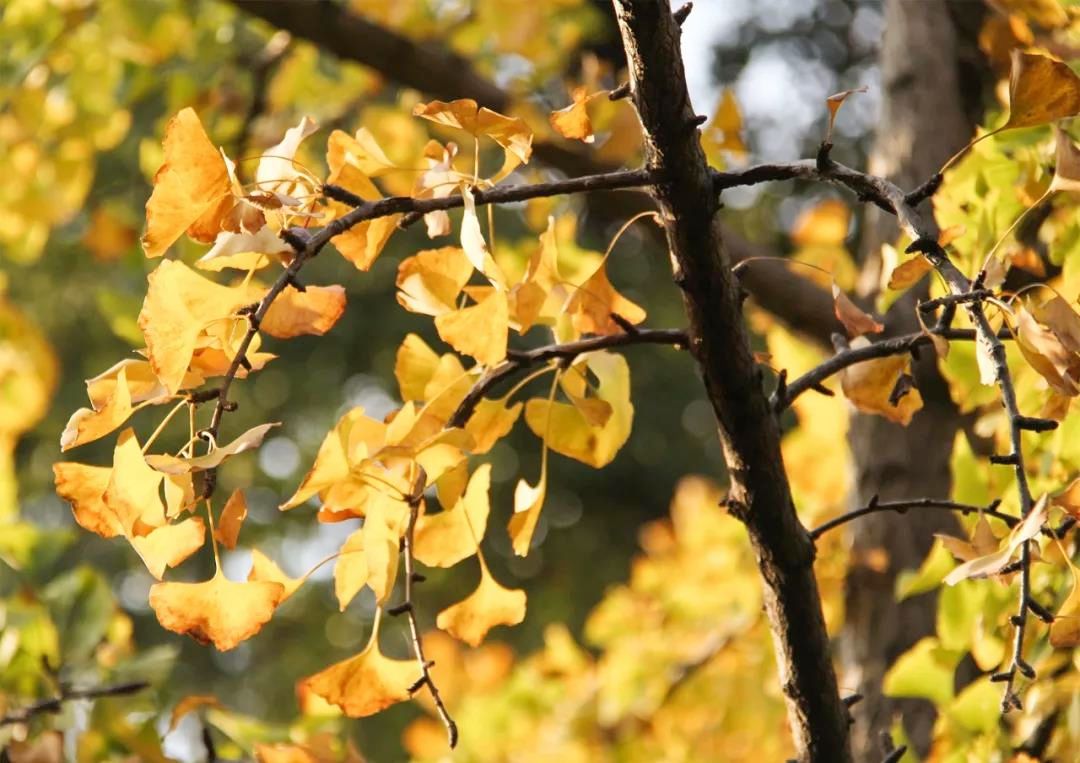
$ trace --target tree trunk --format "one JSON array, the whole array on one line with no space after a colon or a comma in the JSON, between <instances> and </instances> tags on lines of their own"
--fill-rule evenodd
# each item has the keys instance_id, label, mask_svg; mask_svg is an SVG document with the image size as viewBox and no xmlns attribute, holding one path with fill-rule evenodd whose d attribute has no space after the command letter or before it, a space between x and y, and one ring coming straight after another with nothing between
<instances>
[{"instance_id":1,"label":"tree trunk","mask_svg":"<svg viewBox=\"0 0 1080 763\"><path fill-rule=\"evenodd\" d=\"M887 0L881 64L883 95L882 112L869 170L910 189L928 178L973 135L975 121L981 118L983 85L987 77L974 41L982 15L982 5L941 0ZM921 753L928 748L935 713L929 701L887 699L881 689L884 673L900 654L935 630L936 594L925 594L898 604L894 597L895 578L901 571L917 567L927 555L935 532L955 532L956 519L939 511L903 514L877 513L853 523L854 559L865 559L869 550L886 549L890 563L883 572L855 565L849 573L847 588L847 621L842 639L845 673L842 684L857 689L865 698L855 709L854 747L858 760L877 760L882 756L878 735L900 715L910 740ZM905 428L877 416L854 415L849 436L856 467L855 505L864 505L876 494L883 500L917 497L948 497L951 488L950 457L961 419L929 351L915 367L924 407ZM862 291L872 293L880 281L880 246L896 237L896 220L869 205L863 247ZM913 308L918 297L925 295L925 284L897 302L885 321L891 334L919 331Z\"/></svg>"},{"instance_id":2,"label":"tree trunk","mask_svg":"<svg viewBox=\"0 0 1080 763\"><path fill-rule=\"evenodd\" d=\"M665 179L655 187L668 240L676 283L681 287L689 323L690 349L697 362L719 425L719 433L731 483L727 503L730 513L744 523L757 557L764 590L764 599L795 747L800 760L833 763L850 761L848 714L840 699L813 566L814 544L796 515L780 451L780 430L762 388L762 375L751 353L737 289L723 243L718 216L719 202L698 137L697 120L687 93L679 40L680 31L666 0L614 0L628 62L633 99L642 122L648 166L664 173Z\"/></svg>"}]
</instances>

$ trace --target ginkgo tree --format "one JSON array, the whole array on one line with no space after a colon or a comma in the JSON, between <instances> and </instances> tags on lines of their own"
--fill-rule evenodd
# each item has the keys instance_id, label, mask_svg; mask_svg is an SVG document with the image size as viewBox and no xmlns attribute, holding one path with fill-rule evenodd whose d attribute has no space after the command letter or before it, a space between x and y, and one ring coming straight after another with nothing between
<instances>
[{"instance_id":1,"label":"ginkgo tree","mask_svg":"<svg viewBox=\"0 0 1080 763\"><path fill-rule=\"evenodd\" d=\"M417 103L410 117L433 125L433 137L410 156L390 158L371 126L323 133L307 116L258 157L231 156L209 138L195 108L182 108L167 124L141 242L146 257L163 258L151 273L137 323L145 347L87 381L88 406L73 413L59 443L64 452L106 437L113 444L111 464L55 463L56 489L83 528L106 538L124 537L155 580L148 601L162 627L227 651L256 636L308 576L293 579L256 547L246 580L228 579L220 550L247 546L245 490L221 496L217 476L221 465L259 447L278 421L235 432L231 391L274 361L275 340L328 333L347 311L344 287L306 283L306 265L332 247L365 278L394 234L421 222L432 244L401 261L395 284L400 308L429 318L444 347L432 347L416 334L402 336L394 368L402 405L384 419L353 407L327 433L307 474L279 506L326 523L362 519L329 560L340 610L368 588L377 608L364 649L299 681L304 711L362 717L415 697L434 713L451 748L459 741L455 699L471 714L493 711L483 701L446 690L439 676L469 662L452 640L479 647L493 627L518 625L526 616L526 594L492 572L481 542L505 532L515 555L529 555L561 455L599 470L611 463L630 435L634 414L626 347L652 343L690 352L717 419L729 481L726 492L690 480L675 498L672 530L656 524L647 537L642 569L683 578L696 597L707 599L712 575L757 566L761 596L726 590L699 606L703 617L745 616L705 640L677 617L682 609L636 578L624 595L670 615L666 625L686 638L661 661L667 671L708 663L730 640L764 638L752 615L764 607L792 739L777 751L806 760L848 761L849 697L842 697L830 652L829 531L870 513L944 510L969 517L970 538L940 537L926 562L896 592L902 598L942 586L938 634L919 643L891 668L883 692L932 698L942 709L939 754L990 756L1045 723L1054 739L1043 748L1067 752L1080 738L1073 719L1075 670L1066 651L1080 644L1080 607L1071 530L1080 511L1071 447L1071 401L1080 391L1080 316L1072 305L1080 284L1066 255L1060 282L1005 289L1007 271L1033 265L1009 239L1030 209L1076 191L1080 168L1067 120L1080 112L1080 78L1044 50L1012 53L1007 114L917 188L907 189L832 160L833 129L851 89L823 102L828 128L816 158L794 163L721 167L722 157L743 153L737 103L726 92L712 121L690 110L677 39L688 8L673 13L666 3L615 0L630 81L574 86L546 126L568 139L591 143L598 109L636 110L645 147L644 167L542 182L527 180L536 126L465 98ZM762 263L750 258L732 268L716 215L725 189L788 179L833 185L894 215L900 228L883 281L893 295L931 279L929 298L913 308L922 331L880 338L888 323L850 295L841 269L793 257L827 282L839 327L833 356L805 364L789 338L767 326L768 353L752 351L739 282ZM854 408L906 425L922 405L911 356L930 351L994 448L985 460L958 446L956 464L979 477L959 484L951 500L922 496L871 503L808 528L795 508L799 475L784 469L793 451L780 423L790 408L810 432L814 396L833 397L832 378ZM522 257L495 227L494 206L579 192L649 189L657 209L626 217L604 253L578 250L564 222L552 216ZM687 327L650 327L644 310L614 287L619 238L632 225L662 228L686 309ZM518 474L509 526L491 527L491 451L519 422L537 438L537 468ZM520 669L578 697L589 694L577 681L609 671L552 631L543 652ZM432 616L438 632L422 632L424 567L479 569L476 590ZM724 524L744 527L753 551L698 570L681 555L705 554L694 533L728 544ZM595 615L597 641L613 656L633 623L614 595ZM379 629L395 615L407 620L412 660L385 655ZM215 563L209 580L179 583L169 572L205 548ZM1065 202L1047 216L1052 246L1074 246L1076 229ZM952 673L968 653L984 676L956 695ZM595 725L648 713L611 700L590 721ZM416 757L439 757L425 733L422 722L405 742ZM256 746L262 760L291 752L317 759L311 745ZM168 254L184 236L208 249L190 263ZM818 212L846 235L846 207L831 201ZM299 158L315 142L325 146L325 171ZM673 687L649 686L640 695L662 706ZM192 698L173 719L218 700ZM1023 184L1027 207L1000 196ZM1035 130L1010 144L1013 130ZM542 377L547 394L530 396ZM903 746L883 753L899 761Z\"/></svg>"}]
</instances>

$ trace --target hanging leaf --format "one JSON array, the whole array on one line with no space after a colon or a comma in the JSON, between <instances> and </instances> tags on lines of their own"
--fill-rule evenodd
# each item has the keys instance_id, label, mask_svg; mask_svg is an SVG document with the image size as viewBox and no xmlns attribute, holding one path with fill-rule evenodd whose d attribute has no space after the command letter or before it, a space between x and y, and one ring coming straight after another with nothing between
<instances>
[{"instance_id":1,"label":"hanging leaf","mask_svg":"<svg viewBox=\"0 0 1080 763\"><path fill-rule=\"evenodd\" d=\"M147 456L146 461L156 470L166 474L177 475L195 471L201 471L218 467L228 458L259 446L270 429L281 425L278 421L253 427L226 445L218 447L206 455L187 458L176 457L167 455L155 455Z\"/></svg>"},{"instance_id":2,"label":"hanging leaf","mask_svg":"<svg viewBox=\"0 0 1080 763\"><path fill-rule=\"evenodd\" d=\"M415 660L398 660L385 657L379 649L376 630L366 648L355 656L335 664L303 681L304 687L328 702L339 707L350 717L365 717L376 713L396 703L408 700L411 696L410 689L422 676L421 669Z\"/></svg>"},{"instance_id":3,"label":"hanging leaf","mask_svg":"<svg viewBox=\"0 0 1080 763\"><path fill-rule=\"evenodd\" d=\"M416 104L412 114L445 126L462 129L475 137L488 136L501 146L508 155L512 155L522 163L528 163L532 150L533 133L521 119L509 117L479 106L474 99L461 99L450 102L435 101L425 104Z\"/></svg>"},{"instance_id":4,"label":"hanging leaf","mask_svg":"<svg viewBox=\"0 0 1080 763\"><path fill-rule=\"evenodd\" d=\"M339 550L339 555L334 567L334 581L335 595L338 601L340 611L344 611L349 604L368 582L368 567L367 560L364 550L364 530L361 528L351 533Z\"/></svg>"},{"instance_id":5,"label":"hanging leaf","mask_svg":"<svg viewBox=\"0 0 1080 763\"><path fill-rule=\"evenodd\" d=\"M1065 64L1045 56L1013 50L1009 87L1010 101L1010 116L1003 129L1037 126L1080 114L1080 78Z\"/></svg>"},{"instance_id":6,"label":"hanging leaf","mask_svg":"<svg viewBox=\"0 0 1080 763\"><path fill-rule=\"evenodd\" d=\"M1071 592L1056 614L1049 630L1049 642L1055 648L1069 648L1080 645L1080 581L1076 567L1070 564L1070 568L1073 578L1073 584Z\"/></svg>"},{"instance_id":7,"label":"hanging leaf","mask_svg":"<svg viewBox=\"0 0 1080 763\"><path fill-rule=\"evenodd\" d=\"M1045 494L1036 502L1022 522L1013 529L1002 548L993 552L969 560L960 565L945 577L944 582L948 585L954 585L962 580L987 577L998 573L1006 566L1023 543L1036 537L1047 520L1048 498Z\"/></svg>"},{"instance_id":8,"label":"hanging leaf","mask_svg":"<svg viewBox=\"0 0 1080 763\"><path fill-rule=\"evenodd\" d=\"M925 275L933 269L933 265L921 254L895 267L890 276L888 283L888 289L901 290L909 288L920 281Z\"/></svg>"},{"instance_id":9,"label":"hanging leaf","mask_svg":"<svg viewBox=\"0 0 1080 763\"><path fill-rule=\"evenodd\" d=\"M505 588L494 579L481 558L480 564L481 578L477 589L465 599L440 612L436 621L437 626L462 641L474 647L479 646L490 629L498 625L516 625L524 620L526 608L526 595L523 590Z\"/></svg>"},{"instance_id":10,"label":"hanging leaf","mask_svg":"<svg viewBox=\"0 0 1080 763\"><path fill-rule=\"evenodd\" d=\"M884 326L855 305L839 287L834 281L832 287L834 302L834 312L836 316L844 326L850 337L857 337L867 333L879 333L884 331Z\"/></svg>"},{"instance_id":11,"label":"hanging leaf","mask_svg":"<svg viewBox=\"0 0 1080 763\"><path fill-rule=\"evenodd\" d=\"M216 540L230 550L235 548L239 532L247 515L247 503L242 490L236 489L229 497L221 513L218 525L215 529L215 536Z\"/></svg>"},{"instance_id":12,"label":"hanging leaf","mask_svg":"<svg viewBox=\"0 0 1080 763\"><path fill-rule=\"evenodd\" d=\"M489 497L491 465L485 464L477 468L469 480L465 493L452 507L437 514L426 514L418 519L415 532L414 556L423 564L433 567L450 567L476 553L485 534L490 510Z\"/></svg>"},{"instance_id":13,"label":"hanging leaf","mask_svg":"<svg viewBox=\"0 0 1080 763\"><path fill-rule=\"evenodd\" d=\"M825 141L827 143L831 143L834 124L837 114L839 110L849 96L858 93L864 93L868 92L868 86L841 91L826 98L826 104L829 111L829 117Z\"/></svg>"},{"instance_id":14,"label":"hanging leaf","mask_svg":"<svg viewBox=\"0 0 1080 763\"><path fill-rule=\"evenodd\" d=\"M509 315L506 292L492 288L489 293L472 306L439 315L435 320L435 325L440 337L459 352L472 356L480 363L491 368L506 357Z\"/></svg>"},{"instance_id":15,"label":"hanging leaf","mask_svg":"<svg viewBox=\"0 0 1080 763\"><path fill-rule=\"evenodd\" d=\"M569 106L551 113L549 119L551 125L557 133L568 139L578 140L591 145L595 140L592 124L587 111L587 103L591 99L585 87L579 87L572 90L572 102Z\"/></svg>"},{"instance_id":16,"label":"hanging leaf","mask_svg":"<svg viewBox=\"0 0 1080 763\"><path fill-rule=\"evenodd\" d=\"M236 582L227 580L219 570L212 579L199 583L183 583L173 582L157 583L150 589L149 602L161 625L168 630L188 635L201 643L211 643L220 651L228 651L260 631L284 597L285 589L279 582Z\"/></svg>"},{"instance_id":17,"label":"hanging leaf","mask_svg":"<svg viewBox=\"0 0 1080 763\"><path fill-rule=\"evenodd\" d=\"M861 362L844 369L840 374L841 385L844 395L857 409L867 413L875 413L895 422L907 426L916 411L922 408L922 398L917 388L912 388L894 404L891 399L898 380L902 374L909 373L910 358L906 356L891 356ZM866 346L870 343L862 336L851 343L852 348Z\"/></svg>"}]
</instances>

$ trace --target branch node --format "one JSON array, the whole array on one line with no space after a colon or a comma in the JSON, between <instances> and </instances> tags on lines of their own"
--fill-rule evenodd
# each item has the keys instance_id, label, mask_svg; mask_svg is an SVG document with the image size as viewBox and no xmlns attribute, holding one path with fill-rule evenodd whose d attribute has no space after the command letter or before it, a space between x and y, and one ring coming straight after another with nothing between
<instances>
[{"instance_id":1,"label":"branch node","mask_svg":"<svg viewBox=\"0 0 1080 763\"><path fill-rule=\"evenodd\" d=\"M693 9L693 2L688 2L672 13L673 17L676 23L681 27Z\"/></svg>"},{"instance_id":2,"label":"branch node","mask_svg":"<svg viewBox=\"0 0 1080 763\"><path fill-rule=\"evenodd\" d=\"M991 454L989 457L989 462L995 465L1016 466L1019 462L1018 454L1014 453L1008 454Z\"/></svg>"},{"instance_id":3,"label":"branch node","mask_svg":"<svg viewBox=\"0 0 1080 763\"><path fill-rule=\"evenodd\" d=\"M943 181L943 174L936 173L912 191L905 195L904 200L906 204L912 207L916 207L923 201L933 196L940 187Z\"/></svg>"},{"instance_id":4,"label":"branch node","mask_svg":"<svg viewBox=\"0 0 1080 763\"><path fill-rule=\"evenodd\" d=\"M833 144L829 141L823 141L820 145L816 157L816 167L819 173L826 174L829 172L833 165L830 155Z\"/></svg>"},{"instance_id":5,"label":"branch node","mask_svg":"<svg viewBox=\"0 0 1080 763\"><path fill-rule=\"evenodd\" d=\"M1020 429L1035 432L1046 432L1055 430L1058 426L1058 422L1054 420L1020 415L1013 416L1013 422L1016 427Z\"/></svg>"},{"instance_id":6,"label":"branch node","mask_svg":"<svg viewBox=\"0 0 1080 763\"><path fill-rule=\"evenodd\" d=\"M990 681L999 683L1011 681L1014 675L1014 670L1010 669L1009 670L997 672L988 677Z\"/></svg>"},{"instance_id":7,"label":"branch node","mask_svg":"<svg viewBox=\"0 0 1080 763\"><path fill-rule=\"evenodd\" d=\"M222 410L226 412L233 412L237 410L239 406L238 401L225 401L222 405Z\"/></svg>"},{"instance_id":8,"label":"branch node","mask_svg":"<svg viewBox=\"0 0 1080 763\"><path fill-rule=\"evenodd\" d=\"M298 254L304 252L309 242L309 236L305 233L300 233L303 229L295 227L281 230L278 234L280 238L291 246Z\"/></svg>"},{"instance_id":9,"label":"branch node","mask_svg":"<svg viewBox=\"0 0 1080 763\"><path fill-rule=\"evenodd\" d=\"M610 101L616 101L627 98L631 94L630 83L628 82L624 82L609 92L608 97Z\"/></svg>"},{"instance_id":10,"label":"branch node","mask_svg":"<svg viewBox=\"0 0 1080 763\"><path fill-rule=\"evenodd\" d=\"M413 611L413 607L411 601L406 601L398 605L391 607L386 610L387 614L394 616L399 616Z\"/></svg>"},{"instance_id":11,"label":"branch node","mask_svg":"<svg viewBox=\"0 0 1080 763\"><path fill-rule=\"evenodd\" d=\"M1040 620L1045 623L1052 623L1055 619L1054 614L1047 609L1033 598L1029 597L1026 602L1028 609Z\"/></svg>"},{"instance_id":12,"label":"branch node","mask_svg":"<svg viewBox=\"0 0 1080 763\"><path fill-rule=\"evenodd\" d=\"M610 315L610 319L620 327L626 334L639 334L638 330L636 326L623 316L616 312L612 312Z\"/></svg>"}]
</instances>

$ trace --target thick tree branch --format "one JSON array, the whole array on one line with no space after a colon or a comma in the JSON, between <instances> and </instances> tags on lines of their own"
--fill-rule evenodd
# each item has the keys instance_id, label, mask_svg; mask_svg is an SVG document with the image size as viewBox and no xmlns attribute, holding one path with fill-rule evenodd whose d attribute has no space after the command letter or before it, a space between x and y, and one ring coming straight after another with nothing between
<instances>
[{"instance_id":1,"label":"thick tree branch","mask_svg":"<svg viewBox=\"0 0 1080 763\"><path fill-rule=\"evenodd\" d=\"M672 255L675 282L682 288L690 325L690 348L699 365L717 418L730 478L729 511L746 525L764 583L764 598L795 747L801 760L841 763L851 760L848 742L848 713L839 695L813 567L814 545L796 515L780 451L778 427L762 388L760 371L750 350L739 294L722 241L715 184L699 143L696 128L699 121L689 101L681 58L678 29L667 0L614 0L629 65L632 96L644 127L648 166L664 171L666 180L656 187Z\"/></svg>"}]
</instances>

